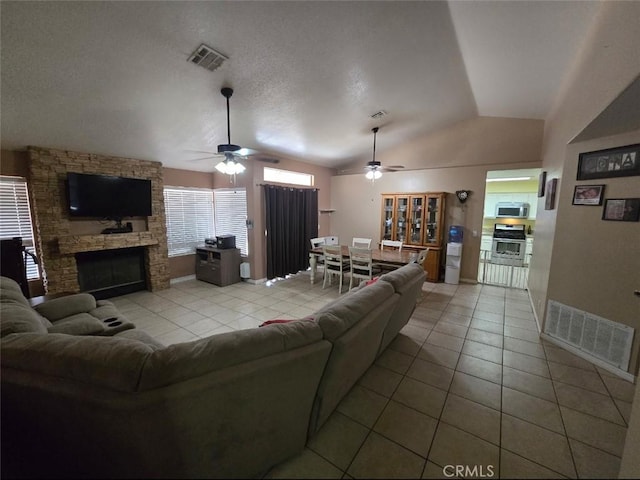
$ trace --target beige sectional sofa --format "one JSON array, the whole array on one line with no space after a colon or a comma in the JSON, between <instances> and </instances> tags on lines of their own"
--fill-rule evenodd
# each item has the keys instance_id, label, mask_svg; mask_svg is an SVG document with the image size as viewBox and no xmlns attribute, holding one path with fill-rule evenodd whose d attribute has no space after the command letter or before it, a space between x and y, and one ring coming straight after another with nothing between
<instances>
[{"instance_id":1,"label":"beige sectional sofa","mask_svg":"<svg viewBox=\"0 0 640 480\"><path fill-rule=\"evenodd\" d=\"M52 321L43 316L64 307L45 305L27 314L28 304L13 295L9 281L0 282L2 381L2 476L65 477L249 478L263 475L274 465L299 452L380 353L383 340L392 338L409 319L424 279L424 271L415 263L388 274L373 284L350 292L320 310L310 319L221 334L191 342L164 347L137 328L108 334L51 333L56 323L74 314ZM71 302L92 302L67 298ZM113 307L107 303L95 307Z\"/></svg>"}]
</instances>

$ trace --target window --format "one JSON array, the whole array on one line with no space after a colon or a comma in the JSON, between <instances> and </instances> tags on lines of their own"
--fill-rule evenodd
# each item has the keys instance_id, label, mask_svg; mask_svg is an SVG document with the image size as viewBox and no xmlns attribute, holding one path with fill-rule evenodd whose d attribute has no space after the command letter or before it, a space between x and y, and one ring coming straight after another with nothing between
<instances>
[{"instance_id":1,"label":"window","mask_svg":"<svg viewBox=\"0 0 640 480\"><path fill-rule=\"evenodd\" d=\"M195 253L195 247L204 243L205 238L214 237L213 212L213 191L205 189L196 189L173 187L165 187L164 194L168 248L169 256L175 256L191 254Z\"/></svg>"},{"instance_id":2,"label":"window","mask_svg":"<svg viewBox=\"0 0 640 480\"><path fill-rule=\"evenodd\" d=\"M27 251L35 254L34 241L30 208L26 180L20 177L12 177L4 176L0 178L0 238L5 238L22 237L22 242ZM35 279L40 278L39 271L31 256L27 256L27 279Z\"/></svg>"},{"instance_id":3,"label":"window","mask_svg":"<svg viewBox=\"0 0 640 480\"><path fill-rule=\"evenodd\" d=\"M314 175L309 174L278 169L268 167L264 167L264 180L278 183L291 184L305 186L314 186Z\"/></svg>"},{"instance_id":4,"label":"window","mask_svg":"<svg viewBox=\"0 0 640 480\"><path fill-rule=\"evenodd\" d=\"M215 189L214 194L215 218L215 229L218 235L236 235L236 248L240 249L242 255L248 255L248 238L246 220L247 222L247 214L246 189Z\"/></svg>"}]
</instances>

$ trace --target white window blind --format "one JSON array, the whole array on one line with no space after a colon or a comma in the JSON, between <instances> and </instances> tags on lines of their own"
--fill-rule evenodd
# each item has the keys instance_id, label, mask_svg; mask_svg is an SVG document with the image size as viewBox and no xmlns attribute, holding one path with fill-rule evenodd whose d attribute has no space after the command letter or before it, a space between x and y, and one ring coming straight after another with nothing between
<instances>
[{"instance_id":1,"label":"white window blind","mask_svg":"<svg viewBox=\"0 0 640 480\"><path fill-rule=\"evenodd\" d=\"M214 195L215 217L215 229L218 235L236 235L236 248L240 249L242 255L248 255L248 238L246 222L247 218L246 189L214 189Z\"/></svg>"},{"instance_id":2,"label":"white window blind","mask_svg":"<svg viewBox=\"0 0 640 480\"><path fill-rule=\"evenodd\" d=\"M22 243L28 251L35 254L33 232L30 208L26 181L24 178L4 176L0 178L0 238L4 238L22 237ZM39 271L31 256L27 256L27 279L35 279L39 278Z\"/></svg>"},{"instance_id":3,"label":"white window blind","mask_svg":"<svg viewBox=\"0 0 640 480\"><path fill-rule=\"evenodd\" d=\"M168 246L169 256L175 256L195 253L195 247L204 243L205 238L214 236L213 190L166 187L164 193Z\"/></svg>"}]
</instances>

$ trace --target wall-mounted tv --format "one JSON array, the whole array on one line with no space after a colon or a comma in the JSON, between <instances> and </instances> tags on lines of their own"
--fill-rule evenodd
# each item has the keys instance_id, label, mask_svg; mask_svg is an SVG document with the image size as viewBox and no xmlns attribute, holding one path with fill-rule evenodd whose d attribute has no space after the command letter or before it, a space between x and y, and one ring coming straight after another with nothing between
<instances>
[{"instance_id":1,"label":"wall-mounted tv","mask_svg":"<svg viewBox=\"0 0 640 480\"><path fill-rule=\"evenodd\" d=\"M70 217L98 217L116 220L120 220L125 217L142 216L152 216L151 180L113 176L73 173L68 173L66 182Z\"/></svg>"}]
</instances>

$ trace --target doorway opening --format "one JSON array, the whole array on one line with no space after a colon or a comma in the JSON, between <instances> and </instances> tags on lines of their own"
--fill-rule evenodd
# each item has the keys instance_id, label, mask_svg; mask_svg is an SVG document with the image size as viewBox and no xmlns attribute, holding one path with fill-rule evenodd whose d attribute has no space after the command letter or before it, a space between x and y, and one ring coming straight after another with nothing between
<instances>
[{"instance_id":1,"label":"doorway opening","mask_svg":"<svg viewBox=\"0 0 640 480\"><path fill-rule=\"evenodd\" d=\"M528 169L499 170L487 172L478 277L479 283L526 289L535 233L535 222L538 205L538 192L540 168Z\"/></svg>"}]
</instances>

